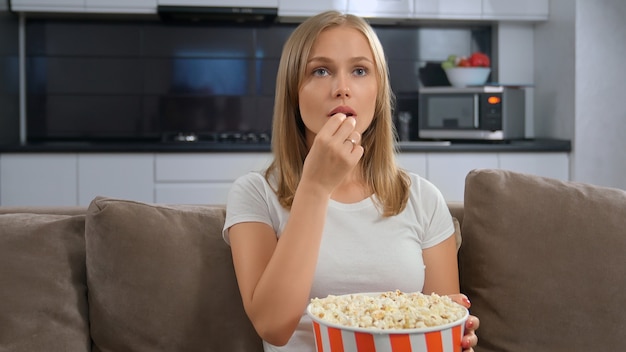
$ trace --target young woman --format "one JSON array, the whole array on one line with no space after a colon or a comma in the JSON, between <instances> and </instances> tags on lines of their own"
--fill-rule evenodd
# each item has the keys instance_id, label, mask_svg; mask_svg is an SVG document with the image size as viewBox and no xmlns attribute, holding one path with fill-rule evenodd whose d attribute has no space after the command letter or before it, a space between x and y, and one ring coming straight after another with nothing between
<instances>
[{"instance_id":1,"label":"young woman","mask_svg":"<svg viewBox=\"0 0 626 352\"><path fill-rule=\"evenodd\" d=\"M284 46L277 77L272 142L274 161L264 173L253 172L243 176L234 183L228 199L224 238L231 246L235 269L246 313L264 342L265 351L315 351L312 325L304 311L311 298L349 293L400 290L406 292L419 291L453 296L456 301L469 307L467 297L460 295L453 222L441 193L429 182L417 175L405 172L396 166L392 114L393 97L388 80L388 71L383 49L373 29L362 18L326 11L307 20L296 28ZM472 316L468 319L462 345L470 352L477 342L478 319Z\"/></svg>"}]
</instances>

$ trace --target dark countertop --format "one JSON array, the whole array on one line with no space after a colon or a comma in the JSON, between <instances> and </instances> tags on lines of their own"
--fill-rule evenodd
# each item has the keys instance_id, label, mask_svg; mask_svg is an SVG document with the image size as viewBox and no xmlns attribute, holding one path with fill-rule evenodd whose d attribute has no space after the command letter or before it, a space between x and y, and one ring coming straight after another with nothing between
<instances>
[{"instance_id":1,"label":"dark countertop","mask_svg":"<svg viewBox=\"0 0 626 352\"><path fill-rule=\"evenodd\" d=\"M168 142L164 143L146 142L78 142L53 142L10 145L0 145L0 153L113 153L162 152L183 153L206 152L270 152L270 143L262 143L258 144L239 142L218 143L214 142ZM502 141L463 141L448 142L430 141L400 142L398 148L400 152L571 152L571 144L570 140L550 139L524 139L526 140Z\"/></svg>"}]
</instances>

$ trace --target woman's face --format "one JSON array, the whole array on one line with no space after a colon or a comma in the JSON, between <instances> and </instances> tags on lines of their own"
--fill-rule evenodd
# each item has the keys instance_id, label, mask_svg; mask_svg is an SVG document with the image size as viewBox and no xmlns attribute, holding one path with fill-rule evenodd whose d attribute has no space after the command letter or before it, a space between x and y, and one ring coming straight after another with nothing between
<instances>
[{"instance_id":1,"label":"woman's face","mask_svg":"<svg viewBox=\"0 0 626 352\"><path fill-rule=\"evenodd\" d=\"M366 37L358 30L345 26L338 26L324 30L315 41L307 61L305 76L299 92L299 109L306 128L306 135L307 141L310 145L318 132L327 121L329 117L337 113L342 113L353 116L356 121L356 131L363 133L372 122L375 109L378 86L376 76L374 58Z\"/></svg>"}]
</instances>

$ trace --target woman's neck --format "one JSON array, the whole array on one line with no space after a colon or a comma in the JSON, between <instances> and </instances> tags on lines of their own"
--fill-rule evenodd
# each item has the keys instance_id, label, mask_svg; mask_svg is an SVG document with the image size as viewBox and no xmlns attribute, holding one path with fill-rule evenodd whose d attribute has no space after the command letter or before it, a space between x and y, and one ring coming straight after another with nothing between
<instances>
[{"instance_id":1,"label":"woman's neck","mask_svg":"<svg viewBox=\"0 0 626 352\"><path fill-rule=\"evenodd\" d=\"M372 192L361 176L358 169L355 169L352 173L345 178L343 182L338 185L333 191L331 195L331 199L341 203L345 203L347 204L359 202L371 196Z\"/></svg>"}]
</instances>

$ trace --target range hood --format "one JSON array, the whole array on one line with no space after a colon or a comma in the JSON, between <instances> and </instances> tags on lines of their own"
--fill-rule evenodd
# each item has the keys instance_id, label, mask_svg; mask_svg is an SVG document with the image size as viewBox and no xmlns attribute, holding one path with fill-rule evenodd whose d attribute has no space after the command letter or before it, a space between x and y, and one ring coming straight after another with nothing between
<instances>
[{"instance_id":1,"label":"range hood","mask_svg":"<svg viewBox=\"0 0 626 352\"><path fill-rule=\"evenodd\" d=\"M158 5L157 10L160 18L165 21L177 21L198 22L202 21L221 22L275 22L278 13L278 9L269 7L223 7L201 6L162 5Z\"/></svg>"}]
</instances>

